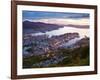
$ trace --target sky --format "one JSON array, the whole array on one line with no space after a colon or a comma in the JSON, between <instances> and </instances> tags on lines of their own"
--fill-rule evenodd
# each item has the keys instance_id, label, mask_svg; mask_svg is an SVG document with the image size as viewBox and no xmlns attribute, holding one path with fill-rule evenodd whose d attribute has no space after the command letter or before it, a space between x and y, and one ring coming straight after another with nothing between
<instances>
[{"instance_id":1,"label":"sky","mask_svg":"<svg viewBox=\"0 0 100 80\"><path fill-rule=\"evenodd\" d=\"M74 25L89 25L90 24L89 19L89 14L87 13L78 13L64 12L53 12L39 11L33 11L23 10L22 15L23 21L28 20L29 21L36 22L40 22L52 24L67 25L71 24Z\"/></svg>"},{"instance_id":2,"label":"sky","mask_svg":"<svg viewBox=\"0 0 100 80\"><path fill-rule=\"evenodd\" d=\"M56 18L57 19L64 19L69 18L74 19L85 18L89 18L89 14L87 13L78 13L64 12L53 12L39 11L31 11L23 10L22 14L23 18L23 20L33 20L46 19Z\"/></svg>"}]
</instances>

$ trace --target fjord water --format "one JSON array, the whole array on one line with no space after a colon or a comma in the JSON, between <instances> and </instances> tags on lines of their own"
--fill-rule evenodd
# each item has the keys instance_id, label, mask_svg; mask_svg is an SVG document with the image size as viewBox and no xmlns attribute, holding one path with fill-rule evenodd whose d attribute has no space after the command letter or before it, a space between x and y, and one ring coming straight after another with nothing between
<instances>
[{"instance_id":1,"label":"fjord water","mask_svg":"<svg viewBox=\"0 0 100 80\"><path fill-rule=\"evenodd\" d=\"M37 35L44 35L45 34L51 36L49 37L53 36L57 36L67 33L79 33L80 38L83 38L85 36L89 37L89 29L87 28L78 28L66 26L63 27L56 30L48 31L44 33L41 32L33 34L31 34L36 36Z\"/></svg>"}]
</instances>

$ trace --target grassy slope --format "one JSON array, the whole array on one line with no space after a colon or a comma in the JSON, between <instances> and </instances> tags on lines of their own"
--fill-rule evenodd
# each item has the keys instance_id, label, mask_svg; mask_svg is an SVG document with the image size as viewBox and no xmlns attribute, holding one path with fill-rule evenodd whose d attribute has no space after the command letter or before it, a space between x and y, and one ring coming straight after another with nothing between
<instances>
[{"instance_id":1,"label":"grassy slope","mask_svg":"<svg viewBox=\"0 0 100 80\"><path fill-rule=\"evenodd\" d=\"M84 46L86 47L82 47L74 49L59 49L56 54L60 54L62 56L68 56L68 57L64 59L60 62L56 64L51 64L47 67L57 67L72 66L82 66L89 65L89 46ZM40 66L32 66L33 64L38 63L42 61L48 60L49 59L53 57L54 56L51 57L50 55L49 57L45 56L34 56L27 58L23 58L23 68L27 68L38 67L39 69ZM44 67L46 66L41 66L43 67ZM47 53L50 54L52 53Z\"/></svg>"}]
</instances>

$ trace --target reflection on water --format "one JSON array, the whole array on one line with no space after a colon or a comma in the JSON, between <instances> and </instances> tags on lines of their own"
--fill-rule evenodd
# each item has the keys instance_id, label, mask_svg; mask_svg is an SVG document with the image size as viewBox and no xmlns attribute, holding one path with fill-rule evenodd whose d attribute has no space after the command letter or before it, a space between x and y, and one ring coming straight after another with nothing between
<instances>
[{"instance_id":1,"label":"reflection on water","mask_svg":"<svg viewBox=\"0 0 100 80\"><path fill-rule=\"evenodd\" d=\"M67 33L75 33L73 32L79 33L81 39L82 38L85 36L88 36L89 38L89 29L85 28L78 28L65 26L62 28L58 28L60 29L49 31L44 33L38 32L40 33L31 34L34 35L41 35L46 34L50 36L48 37L60 35Z\"/></svg>"}]
</instances>

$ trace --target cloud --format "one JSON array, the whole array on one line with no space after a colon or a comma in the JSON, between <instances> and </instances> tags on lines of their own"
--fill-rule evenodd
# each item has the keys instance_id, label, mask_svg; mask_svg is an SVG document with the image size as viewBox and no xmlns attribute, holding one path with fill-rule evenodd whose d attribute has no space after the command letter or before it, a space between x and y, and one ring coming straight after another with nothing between
<instances>
[{"instance_id":1,"label":"cloud","mask_svg":"<svg viewBox=\"0 0 100 80\"><path fill-rule=\"evenodd\" d=\"M61 19L55 18L48 18L50 19L45 19L33 20L33 22L40 22L52 24L63 25L71 25L69 24L74 25L89 25L89 19L88 18L80 19L69 19L69 18L67 19L63 19L59 18Z\"/></svg>"}]
</instances>

